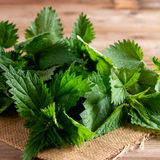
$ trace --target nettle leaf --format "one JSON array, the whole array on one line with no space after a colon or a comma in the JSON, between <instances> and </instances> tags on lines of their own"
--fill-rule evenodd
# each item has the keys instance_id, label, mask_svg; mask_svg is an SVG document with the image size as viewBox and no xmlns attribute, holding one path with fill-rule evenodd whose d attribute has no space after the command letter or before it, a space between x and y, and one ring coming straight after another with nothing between
<instances>
[{"instance_id":1,"label":"nettle leaf","mask_svg":"<svg viewBox=\"0 0 160 160\"><path fill-rule=\"evenodd\" d=\"M154 57L150 56L152 57L149 57L151 61L158 71L160 71L160 62L158 58Z\"/></svg>"},{"instance_id":2,"label":"nettle leaf","mask_svg":"<svg viewBox=\"0 0 160 160\"><path fill-rule=\"evenodd\" d=\"M48 91L47 87L43 83L43 81L40 81L36 75L32 76L28 71L26 75L21 71L23 70L15 71L11 66L8 70L4 65L0 64L1 68L5 71L5 76L7 79L7 83L11 88L9 91L13 94L13 98L15 101L16 106L21 117L26 118L26 122L25 127L30 128L30 132L29 139L25 145L26 149L24 151L24 160L31 159L31 157L37 155L35 154L41 150L45 146L50 146L59 148L59 144L63 145L63 142L78 146L86 140L92 139L92 136L97 136L96 134L91 132L86 128L71 118L61 109L57 109L59 112L56 120L55 104L52 105L53 101L53 97L51 95ZM61 85L66 81L62 79Z\"/></svg>"},{"instance_id":3,"label":"nettle leaf","mask_svg":"<svg viewBox=\"0 0 160 160\"><path fill-rule=\"evenodd\" d=\"M19 38L17 34L16 34L18 30L19 29L15 29L15 25L13 25L13 23L8 24L8 21L3 22L2 20L0 23L0 46L3 48L8 48L16 44L17 43L17 39Z\"/></svg>"},{"instance_id":4,"label":"nettle leaf","mask_svg":"<svg viewBox=\"0 0 160 160\"><path fill-rule=\"evenodd\" d=\"M110 60L114 62L112 63L117 66L119 68L123 67L123 68L127 67L128 68L142 68L144 65L143 60L142 62L143 57L143 53L140 47L133 41L132 42L129 40L123 40L123 42L118 41L118 43L114 43L114 47L113 45L110 45L110 49L108 48L107 47L105 52L104 50L103 53L105 57L109 57Z\"/></svg>"},{"instance_id":5,"label":"nettle leaf","mask_svg":"<svg viewBox=\"0 0 160 160\"><path fill-rule=\"evenodd\" d=\"M43 71L36 71L36 73L39 77L39 78L44 80L42 81L47 81L53 78L51 77L54 75L54 71L55 71L58 66L59 68L59 65L55 66L54 66L50 68Z\"/></svg>"},{"instance_id":6,"label":"nettle leaf","mask_svg":"<svg viewBox=\"0 0 160 160\"><path fill-rule=\"evenodd\" d=\"M14 61L12 59L8 58L6 54L4 53L6 52L0 52L0 62L3 63L12 63Z\"/></svg>"},{"instance_id":7,"label":"nettle leaf","mask_svg":"<svg viewBox=\"0 0 160 160\"><path fill-rule=\"evenodd\" d=\"M146 88L146 90L133 95L129 94L126 96L129 97L132 99L139 99L143 97L150 89L149 87L147 90Z\"/></svg>"},{"instance_id":8,"label":"nettle leaf","mask_svg":"<svg viewBox=\"0 0 160 160\"><path fill-rule=\"evenodd\" d=\"M53 100L50 93L48 93L48 89L47 89L46 85L43 84L43 81L40 82L37 76L36 75L32 76L28 71L25 75L22 70L15 71L15 70L11 65L8 70L4 65L0 64L0 66L5 72L4 76L7 78L7 82L6 83L12 88L8 91L13 95L13 100L15 100L16 108L18 108L19 115L24 118L30 118L31 114L31 110L36 114L38 114L40 108L44 108L50 104Z\"/></svg>"},{"instance_id":9,"label":"nettle leaf","mask_svg":"<svg viewBox=\"0 0 160 160\"><path fill-rule=\"evenodd\" d=\"M97 135L93 132L92 132L88 129L71 118L64 112L63 112L59 114L58 113L57 118L59 123L63 126L63 130L59 130L59 133L63 139L65 143L72 144L73 146L76 145L79 147L81 144L82 146L82 142L87 141L92 140L92 136L97 137Z\"/></svg>"},{"instance_id":10,"label":"nettle leaf","mask_svg":"<svg viewBox=\"0 0 160 160\"><path fill-rule=\"evenodd\" d=\"M3 74L3 71L0 67L0 90L6 90L6 82L5 84L6 80L6 79Z\"/></svg>"},{"instance_id":11,"label":"nettle leaf","mask_svg":"<svg viewBox=\"0 0 160 160\"><path fill-rule=\"evenodd\" d=\"M6 57L13 60L14 61L22 60L21 59L21 54L23 53L17 52L14 50L10 50L12 51L6 51L8 52L4 51L6 52L4 53Z\"/></svg>"},{"instance_id":12,"label":"nettle leaf","mask_svg":"<svg viewBox=\"0 0 160 160\"><path fill-rule=\"evenodd\" d=\"M160 110L160 93L158 92L159 93L154 93L145 95L140 98L141 101L149 106L150 106L150 110L156 111L155 110L159 112Z\"/></svg>"},{"instance_id":13,"label":"nettle leaf","mask_svg":"<svg viewBox=\"0 0 160 160\"><path fill-rule=\"evenodd\" d=\"M140 114L133 108L132 108L129 113L129 114L131 117L131 123L134 124L139 125L143 127L154 129L160 130L160 112L155 112L157 111L151 112L153 111L148 110L148 113L149 121Z\"/></svg>"},{"instance_id":14,"label":"nettle leaf","mask_svg":"<svg viewBox=\"0 0 160 160\"><path fill-rule=\"evenodd\" d=\"M92 86L97 85L98 85L98 86L100 90L100 92L104 93L102 94L107 94L111 91L110 82L110 78L108 73L107 75L104 71L103 73L101 72L92 72L92 76L91 74L88 78L88 81L89 85L94 85Z\"/></svg>"},{"instance_id":15,"label":"nettle leaf","mask_svg":"<svg viewBox=\"0 0 160 160\"><path fill-rule=\"evenodd\" d=\"M49 85L49 89L51 93L52 96L55 96L58 91L59 91L60 85L62 78L64 75L62 71L60 71L58 75L57 72L54 77L54 78Z\"/></svg>"},{"instance_id":16,"label":"nettle leaf","mask_svg":"<svg viewBox=\"0 0 160 160\"><path fill-rule=\"evenodd\" d=\"M122 104L115 109L112 113L106 120L95 132L96 134L101 136L107 133L108 132L109 132L122 126L128 119L128 110L127 108L128 104L124 104L126 103Z\"/></svg>"},{"instance_id":17,"label":"nettle leaf","mask_svg":"<svg viewBox=\"0 0 160 160\"><path fill-rule=\"evenodd\" d=\"M146 109L143 104L144 103L139 102L137 99L132 97L133 96L129 96L126 98L129 103L131 106L133 108L137 110L139 114L147 120L149 121L148 113Z\"/></svg>"},{"instance_id":18,"label":"nettle leaf","mask_svg":"<svg viewBox=\"0 0 160 160\"><path fill-rule=\"evenodd\" d=\"M65 63L70 63L76 60L77 59L72 53L72 51L69 51L69 49L67 45L67 44L64 43L60 41L56 43L51 46L50 46L44 50L41 51L39 55L38 53L35 58L37 62L37 63L42 70L43 70L49 67L49 66L58 65L63 65Z\"/></svg>"},{"instance_id":19,"label":"nettle leaf","mask_svg":"<svg viewBox=\"0 0 160 160\"><path fill-rule=\"evenodd\" d=\"M158 93L160 93L160 76L159 76L155 86L155 91Z\"/></svg>"},{"instance_id":20,"label":"nettle leaf","mask_svg":"<svg viewBox=\"0 0 160 160\"><path fill-rule=\"evenodd\" d=\"M62 129L62 128L57 122L55 110L55 105L54 103L49 106L44 108L45 109L40 109L39 113L40 114L36 115L32 112L31 111L32 117L31 119L27 119L26 122L25 127L30 128L29 139L28 141L27 139L27 143L25 146L26 149L23 151L24 155L22 156L24 160L31 160L32 157L35 157L38 152L45 146L50 146L54 147L59 148L59 144L63 145L64 142L57 131L58 129Z\"/></svg>"},{"instance_id":21,"label":"nettle leaf","mask_svg":"<svg viewBox=\"0 0 160 160\"><path fill-rule=\"evenodd\" d=\"M141 74L137 82L128 88L129 93L132 94L139 94L137 93L142 92L149 88L148 92L147 93L147 94L154 93L155 93L156 89L155 90L155 86L157 82L158 74L150 69L145 67L141 70Z\"/></svg>"},{"instance_id":22,"label":"nettle leaf","mask_svg":"<svg viewBox=\"0 0 160 160\"><path fill-rule=\"evenodd\" d=\"M95 34L93 30L94 28L93 29L92 24L86 16L88 15L83 15L83 14L82 12L79 16L78 20L77 18L77 23L74 23L74 25L71 36L72 39L77 39L77 35L79 35L85 42L89 43L95 38L94 35Z\"/></svg>"},{"instance_id":23,"label":"nettle leaf","mask_svg":"<svg viewBox=\"0 0 160 160\"><path fill-rule=\"evenodd\" d=\"M25 153L22 157L24 157L25 160L30 159L35 156L37 152L38 152L45 146L50 146L58 148L60 144L64 147L63 143L66 143L79 146L86 140L92 140L92 136L98 137L97 136L97 135L86 128L68 116L65 112L60 109L57 114L55 111L55 103L52 104L54 105L51 105L43 109L40 109L39 116L34 115L34 118L30 119L30 121L27 121L27 128L28 128L32 129L30 131L29 140L28 140L26 145L24 146L28 149L26 149L22 152Z\"/></svg>"},{"instance_id":24,"label":"nettle leaf","mask_svg":"<svg viewBox=\"0 0 160 160\"><path fill-rule=\"evenodd\" d=\"M54 43L61 39L63 34L62 35L62 31L63 29L61 28L62 24L60 23L60 19L57 19L57 13L56 15L55 10L52 10L52 7L48 7L48 6L42 10L41 11L41 12L37 14L37 17L34 22L32 22L30 27L28 28L30 29L26 29L25 38L27 39L35 36L41 34L46 33L50 33L50 34L47 41L50 43L50 42Z\"/></svg>"},{"instance_id":25,"label":"nettle leaf","mask_svg":"<svg viewBox=\"0 0 160 160\"><path fill-rule=\"evenodd\" d=\"M75 40L75 39L70 37L70 38L67 37L62 40L62 41L68 45L70 50L72 50L76 49L78 42L77 44L77 40Z\"/></svg>"},{"instance_id":26,"label":"nettle leaf","mask_svg":"<svg viewBox=\"0 0 160 160\"><path fill-rule=\"evenodd\" d=\"M0 64L1 68L5 71L6 71L4 75L8 80L7 79L7 84L11 87L10 92L13 96L13 100L15 100L16 108L18 108L19 115L23 118L26 118L26 122L25 127L30 128L30 135L26 145L25 144L26 149L24 151L25 154L23 156L25 160L29 159L33 156L35 156L37 152L45 146L51 145L50 146L58 147L57 143L58 144L62 144L62 140L58 133L56 131L56 127L61 129L56 122L54 109L55 111L55 106L53 106L47 107L53 102L53 98L46 87L46 85L44 85L42 81L40 83L40 81L36 75L32 76L28 71L26 75L21 71L23 70L15 71L12 67L11 65L9 69L4 66L5 65Z\"/></svg>"},{"instance_id":27,"label":"nettle leaf","mask_svg":"<svg viewBox=\"0 0 160 160\"><path fill-rule=\"evenodd\" d=\"M4 93L0 92L0 114L10 106L13 102L13 100ZM0 90L1 88L1 83L0 85Z\"/></svg>"},{"instance_id":28,"label":"nettle leaf","mask_svg":"<svg viewBox=\"0 0 160 160\"><path fill-rule=\"evenodd\" d=\"M160 93L154 93L150 94L144 95L138 98L139 102L145 106L145 109L147 113L148 118L144 116L138 112L134 109L131 109L129 114L132 116L131 119L131 123L138 125L142 125L141 126L153 129L160 129L160 119L159 121L160 115L159 117L160 113L160 100L159 102L160 97Z\"/></svg>"},{"instance_id":29,"label":"nettle leaf","mask_svg":"<svg viewBox=\"0 0 160 160\"><path fill-rule=\"evenodd\" d=\"M18 60L21 54L19 53L14 52L16 51L9 51L7 52L3 51L1 52L0 53L0 62L4 64L7 64L12 63Z\"/></svg>"},{"instance_id":30,"label":"nettle leaf","mask_svg":"<svg viewBox=\"0 0 160 160\"><path fill-rule=\"evenodd\" d=\"M88 78L88 82L90 85L94 85L91 89L91 91L90 92L86 92L85 96L86 100L83 104L85 108L85 109L80 115L82 118L82 124L90 130L94 132L103 124L105 120L109 117L113 110L111 104L110 96L107 96L108 90L108 86L110 86L109 79L109 74L108 77L108 81L107 85L104 81L106 81L102 75L101 77L101 73L97 73L93 72L92 74L93 75Z\"/></svg>"},{"instance_id":31,"label":"nettle leaf","mask_svg":"<svg viewBox=\"0 0 160 160\"><path fill-rule=\"evenodd\" d=\"M116 68L112 68L111 71L110 79L111 87L112 92L111 97L112 102L116 105L123 103L123 102L127 95L127 88L131 86L136 82L137 82L140 76L140 69L136 68L122 68L118 69Z\"/></svg>"},{"instance_id":32,"label":"nettle leaf","mask_svg":"<svg viewBox=\"0 0 160 160\"><path fill-rule=\"evenodd\" d=\"M49 43L46 43L47 37L51 34L47 33L43 33L27 39L26 41L19 43L15 45L15 48L17 51L22 50L24 52L35 54L40 51L53 44Z\"/></svg>"},{"instance_id":33,"label":"nettle leaf","mask_svg":"<svg viewBox=\"0 0 160 160\"><path fill-rule=\"evenodd\" d=\"M56 103L61 105L66 111L72 107L72 106L76 106L76 101L78 101L80 97L83 97L85 93L86 92L90 90L90 88L87 82L87 79L82 80L82 75L78 76L77 77L75 72L70 75L68 70L63 75L62 71L59 75L56 75L52 82L50 86L50 92L51 90L53 97L54 95L54 100Z\"/></svg>"},{"instance_id":34,"label":"nettle leaf","mask_svg":"<svg viewBox=\"0 0 160 160\"><path fill-rule=\"evenodd\" d=\"M158 75L157 73L148 68L144 67L141 72L141 74L139 78L138 82L137 82L140 88L140 91L143 91L150 87L149 93L155 93L155 86L157 81Z\"/></svg>"},{"instance_id":35,"label":"nettle leaf","mask_svg":"<svg viewBox=\"0 0 160 160\"><path fill-rule=\"evenodd\" d=\"M0 53L3 52L4 52L4 50L0 45Z\"/></svg>"},{"instance_id":36,"label":"nettle leaf","mask_svg":"<svg viewBox=\"0 0 160 160\"><path fill-rule=\"evenodd\" d=\"M9 64L9 65L13 65L11 66L16 70L21 69L22 70L26 67L27 63L26 61L14 61L13 63ZM8 64L6 65L8 67Z\"/></svg>"},{"instance_id":37,"label":"nettle leaf","mask_svg":"<svg viewBox=\"0 0 160 160\"><path fill-rule=\"evenodd\" d=\"M103 74L103 72L110 73L110 70L113 65L112 66L112 61L108 58L104 57L102 53L99 52L92 47L90 45L83 41L81 37L77 36L78 40L81 41L85 48L91 60L93 60L96 64L96 68L97 70L102 72Z\"/></svg>"},{"instance_id":38,"label":"nettle leaf","mask_svg":"<svg viewBox=\"0 0 160 160\"><path fill-rule=\"evenodd\" d=\"M81 75L82 75L83 79L88 78L88 75L91 75L91 72L88 72L86 68L82 68L84 67L82 65L78 65L80 64L76 61L75 61L69 66L68 70L69 74L71 74L75 72L76 74L76 76Z\"/></svg>"}]
</instances>

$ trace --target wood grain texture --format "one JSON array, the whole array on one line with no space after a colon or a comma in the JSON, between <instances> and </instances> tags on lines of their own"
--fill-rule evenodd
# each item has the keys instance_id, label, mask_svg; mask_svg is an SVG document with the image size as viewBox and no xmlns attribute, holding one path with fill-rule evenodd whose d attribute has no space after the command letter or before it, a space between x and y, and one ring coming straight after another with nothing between
<instances>
[{"instance_id":1,"label":"wood grain texture","mask_svg":"<svg viewBox=\"0 0 160 160\"><path fill-rule=\"evenodd\" d=\"M24 154L19 150L15 148L14 148L11 146L1 141L0 142L0 160L22 160L21 156ZM32 160L41 160L37 158L36 158L32 158Z\"/></svg>"},{"instance_id":2,"label":"wood grain texture","mask_svg":"<svg viewBox=\"0 0 160 160\"><path fill-rule=\"evenodd\" d=\"M133 40L141 46L144 53L144 60L148 66L153 67L148 57L151 56L155 56L160 58L160 11L152 8L160 8L160 1L152 0L139 0L138 2L135 0L131 2L123 0L124 1L116 0L91 0L68 0L70 1L62 0L57 1L53 0L13 0L0 0L0 21L5 20L3 21L9 20L9 22L14 22L19 29L18 33L20 37L19 41L24 41L24 31L36 17L36 15L43 7L48 5L53 7L56 11L63 24L64 31L63 32L65 37L70 35L73 26L79 14L83 11L90 19L95 29L96 34L96 38L91 45L100 51L105 50L106 46L107 47L114 42L121 41L124 39L129 39ZM135 150L123 155L123 158L117 158L120 160L122 159L127 160L144 160L149 159L156 160L160 159L160 137L153 139L146 142L144 150L142 151ZM21 156L22 152L0 141L0 160L22 160ZM131 9L117 9L119 8L133 8Z\"/></svg>"},{"instance_id":3,"label":"wood grain texture","mask_svg":"<svg viewBox=\"0 0 160 160\"><path fill-rule=\"evenodd\" d=\"M139 149L134 149L133 151L129 151L129 152L124 154L123 157L116 159L119 160L159 160L160 158L160 136L158 136L146 142L145 143L144 148L143 150Z\"/></svg>"}]
</instances>

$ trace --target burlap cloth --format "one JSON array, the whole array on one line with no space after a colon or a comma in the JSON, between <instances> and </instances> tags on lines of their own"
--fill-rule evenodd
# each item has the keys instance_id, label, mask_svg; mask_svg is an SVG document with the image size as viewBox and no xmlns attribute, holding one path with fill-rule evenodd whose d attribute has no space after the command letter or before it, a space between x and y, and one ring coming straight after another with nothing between
<instances>
[{"instance_id":1,"label":"burlap cloth","mask_svg":"<svg viewBox=\"0 0 160 160\"><path fill-rule=\"evenodd\" d=\"M42 159L49 160L105 160L110 159L114 157L122 151L126 146L130 146L130 147L140 143L144 140L145 137L150 138L151 138L151 136L156 134L156 132L152 130L150 130L140 127L135 126L128 123L121 127L103 136L97 138L89 142L85 142L80 148L76 147L73 147L69 145L66 145L66 149L44 148L41 152L37 154L37 157ZM29 130L28 130L23 127L24 121L24 119L21 119L16 113L15 109L9 108L4 113L0 115L0 140L12 146L21 150L24 150L24 146L28 138Z\"/></svg>"}]
</instances>

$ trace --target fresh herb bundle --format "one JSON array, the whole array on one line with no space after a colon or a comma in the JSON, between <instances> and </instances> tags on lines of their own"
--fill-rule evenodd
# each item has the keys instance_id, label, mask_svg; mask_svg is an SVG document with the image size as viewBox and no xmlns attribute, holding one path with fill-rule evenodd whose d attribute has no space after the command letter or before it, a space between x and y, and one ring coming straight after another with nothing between
<instances>
[{"instance_id":1,"label":"fresh herb bundle","mask_svg":"<svg viewBox=\"0 0 160 160\"><path fill-rule=\"evenodd\" d=\"M4 21L0 22L0 81L0 114L9 106L14 103L20 116L26 119L24 126L30 129L29 139L26 143L23 158L25 160L30 160L45 146L49 146L59 148L65 144L70 144L80 146L84 141L88 141L120 127L127 121L140 126L160 130L160 78L158 74L160 71L160 61L154 57L150 57L150 59L156 67L156 71L149 69L143 61L143 53L140 47L134 41L126 40L122 42L114 43L101 54L88 44L95 38L92 24L82 12L74 26L70 38L63 38L61 23L52 7L45 7L37 16L35 20L28 29L25 30L26 42L17 43L18 38L17 31L14 25ZM6 52L5 49L14 46L13 50Z\"/></svg>"}]
</instances>

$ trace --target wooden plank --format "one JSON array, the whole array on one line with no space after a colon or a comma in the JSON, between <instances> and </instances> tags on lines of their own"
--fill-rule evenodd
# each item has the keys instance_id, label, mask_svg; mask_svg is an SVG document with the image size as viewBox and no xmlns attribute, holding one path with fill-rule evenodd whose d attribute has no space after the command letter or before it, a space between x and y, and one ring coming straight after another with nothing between
<instances>
[{"instance_id":1,"label":"wooden plank","mask_svg":"<svg viewBox=\"0 0 160 160\"><path fill-rule=\"evenodd\" d=\"M114 0L114 7L117 9L141 9L139 8L144 9L159 9L160 7L160 0Z\"/></svg>"},{"instance_id":2,"label":"wooden plank","mask_svg":"<svg viewBox=\"0 0 160 160\"><path fill-rule=\"evenodd\" d=\"M109 8L122 9L155 9L159 9L160 7L160 0L68 0L70 1L62 0L44 0L46 1L40 0L42 1L38 1L38 4L45 4L43 5L54 4L52 5L57 4L91 4L89 5L96 4L101 4L105 7ZM24 0L20 1L21 0L12 1L14 0L0 0L0 5L9 4L15 5L19 4L23 5L32 4L37 4L37 0L27 0L29 1Z\"/></svg>"},{"instance_id":3,"label":"wooden plank","mask_svg":"<svg viewBox=\"0 0 160 160\"><path fill-rule=\"evenodd\" d=\"M24 159L20 157L24 154L21 152L21 151L15 148L14 148L11 146L1 141L0 142L0 160L20 160ZM37 158L32 158L32 160L40 160Z\"/></svg>"},{"instance_id":4,"label":"wooden plank","mask_svg":"<svg viewBox=\"0 0 160 160\"><path fill-rule=\"evenodd\" d=\"M145 9L159 9L160 7L160 2L159 2L155 1L157 2L152 2L142 3L140 4L140 8Z\"/></svg>"},{"instance_id":5,"label":"wooden plank","mask_svg":"<svg viewBox=\"0 0 160 160\"><path fill-rule=\"evenodd\" d=\"M139 5L138 0L114 0L114 7L117 9L124 8L122 9L126 8L133 9L138 9L139 7L138 3Z\"/></svg>"},{"instance_id":6,"label":"wooden plank","mask_svg":"<svg viewBox=\"0 0 160 160\"><path fill-rule=\"evenodd\" d=\"M81 3L86 4L105 4L103 5L108 4L113 4L113 0L68 0L70 1L62 0L44 0L46 1L40 0L42 1L38 1L38 4L62 4L62 3L65 4L83 4ZM22 1L18 0L14 0L16 1L10 0L0 0L0 4L11 4L9 5L14 4L14 5L21 4L37 4L37 0L20 0Z\"/></svg>"},{"instance_id":7,"label":"wooden plank","mask_svg":"<svg viewBox=\"0 0 160 160\"><path fill-rule=\"evenodd\" d=\"M159 160L160 158L160 154L159 150L160 144L160 136L158 136L153 139L146 142L145 143L143 151L142 149L136 149L135 147L135 149L124 154L122 157L116 159L119 160Z\"/></svg>"}]
</instances>

